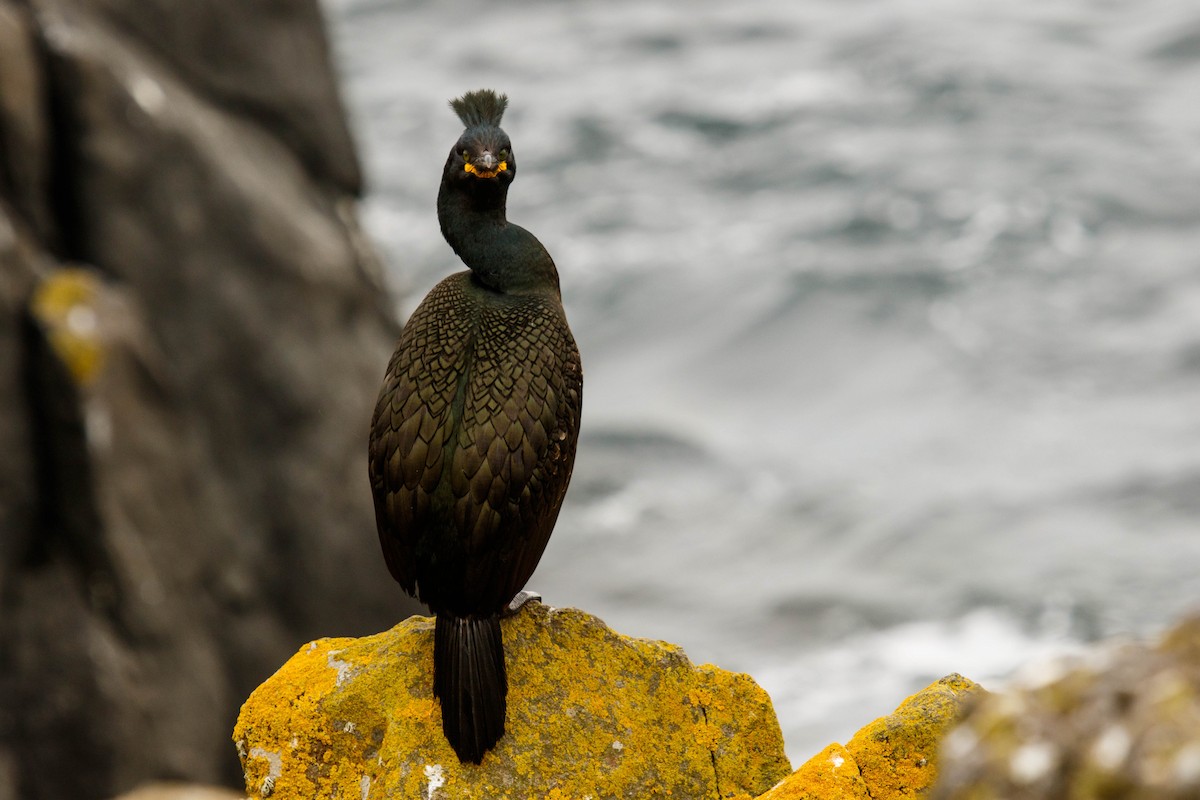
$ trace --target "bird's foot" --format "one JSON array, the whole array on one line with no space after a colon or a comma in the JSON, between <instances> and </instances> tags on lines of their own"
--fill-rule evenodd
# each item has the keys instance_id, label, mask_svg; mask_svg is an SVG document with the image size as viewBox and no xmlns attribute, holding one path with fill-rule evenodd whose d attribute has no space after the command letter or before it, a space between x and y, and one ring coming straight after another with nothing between
<instances>
[{"instance_id":1,"label":"bird's foot","mask_svg":"<svg viewBox=\"0 0 1200 800\"><path fill-rule=\"evenodd\" d=\"M524 605L530 602L536 601L540 602L542 598L541 594L535 591L523 590L516 595L510 602L502 613L502 617L512 616L518 613Z\"/></svg>"}]
</instances>

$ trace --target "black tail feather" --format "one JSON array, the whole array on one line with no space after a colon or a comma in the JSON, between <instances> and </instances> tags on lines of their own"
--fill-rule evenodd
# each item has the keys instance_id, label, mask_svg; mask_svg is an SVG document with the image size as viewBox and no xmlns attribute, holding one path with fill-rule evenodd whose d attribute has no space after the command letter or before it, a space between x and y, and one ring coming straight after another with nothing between
<instances>
[{"instance_id":1,"label":"black tail feather","mask_svg":"<svg viewBox=\"0 0 1200 800\"><path fill-rule=\"evenodd\" d=\"M457 618L445 612L436 615L434 658L434 693L441 701L444 734L462 762L480 763L485 752L492 748L504 733L507 686L499 615L483 619Z\"/></svg>"}]
</instances>

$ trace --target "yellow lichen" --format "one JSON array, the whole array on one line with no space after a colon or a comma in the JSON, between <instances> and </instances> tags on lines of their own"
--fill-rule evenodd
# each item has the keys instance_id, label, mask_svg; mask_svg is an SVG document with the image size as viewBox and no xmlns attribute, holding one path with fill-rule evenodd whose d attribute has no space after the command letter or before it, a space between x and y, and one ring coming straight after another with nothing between
<instances>
[{"instance_id":1,"label":"yellow lichen","mask_svg":"<svg viewBox=\"0 0 1200 800\"><path fill-rule=\"evenodd\" d=\"M876 800L921 796L932 786L937 774L936 764L938 748L946 732L960 718L967 699L983 690L976 684L956 673L934 683L904 701L893 714L876 720L859 730L846 746L846 750L852 755L872 797Z\"/></svg>"},{"instance_id":2,"label":"yellow lichen","mask_svg":"<svg viewBox=\"0 0 1200 800\"><path fill-rule=\"evenodd\" d=\"M360 797L365 784L368 797L425 797L435 784L435 798L559 797L572 798L621 796L704 797L759 793L790 772L769 698L748 677L692 666L677 647L619 636L585 613L530 604L519 614L503 621L509 687L506 735L478 766L460 763L441 734L440 708L431 696L432 620L415 616L387 632L357 640L323 640L307 646L253 694L244 707L236 730L251 796L260 797L272 764L249 753L281 752L282 760L271 798ZM338 667L329 666L334 650ZM295 736L297 748L285 747Z\"/></svg>"},{"instance_id":3,"label":"yellow lichen","mask_svg":"<svg viewBox=\"0 0 1200 800\"><path fill-rule=\"evenodd\" d=\"M694 730L697 743L702 747L708 750L714 750L722 737L722 731L716 726L705 722L696 725Z\"/></svg>"},{"instance_id":4,"label":"yellow lichen","mask_svg":"<svg viewBox=\"0 0 1200 800\"><path fill-rule=\"evenodd\" d=\"M803 765L784 781L762 796L757 800L870 800L871 796L852 756L841 744L833 743Z\"/></svg>"},{"instance_id":5,"label":"yellow lichen","mask_svg":"<svg viewBox=\"0 0 1200 800\"><path fill-rule=\"evenodd\" d=\"M35 289L29 309L42 328L53 351L66 367L76 383L82 386L90 385L99 374L104 364L107 347L100 334L97 305L101 287L98 277L92 271L76 268L65 268L56 270Z\"/></svg>"},{"instance_id":6,"label":"yellow lichen","mask_svg":"<svg viewBox=\"0 0 1200 800\"><path fill-rule=\"evenodd\" d=\"M758 800L892 800L924 796L935 780L938 747L947 731L961 716L968 699L984 690L976 684L956 673L934 683L904 701L893 714L878 719L860 729L846 746L831 744Z\"/></svg>"},{"instance_id":7,"label":"yellow lichen","mask_svg":"<svg viewBox=\"0 0 1200 800\"><path fill-rule=\"evenodd\" d=\"M323 762L330 751L334 736L329 719L317 713L321 699L336 686L338 671L329 666L329 653L351 640L328 639L306 644L268 683L270 691L258 690L244 703L234 735L243 759L248 792L253 796L293 797L316 796L317 786L306 769L296 769L295 765Z\"/></svg>"},{"instance_id":8,"label":"yellow lichen","mask_svg":"<svg viewBox=\"0 0 1200 800\"><path fill-rule=\"evenodd\" d=\"M728 672L711 665L704 665L696 669L699 691L696 697L706 697L709 701L704 707L705 720L721 732L712 750L720 782L720 795L724 797L757 787L769 787L790 771L790 763L782 753L782 736L769 697L748 675ZM727 735L730 730L740 730L740 736Z\"/></svg>"}]
</instances>

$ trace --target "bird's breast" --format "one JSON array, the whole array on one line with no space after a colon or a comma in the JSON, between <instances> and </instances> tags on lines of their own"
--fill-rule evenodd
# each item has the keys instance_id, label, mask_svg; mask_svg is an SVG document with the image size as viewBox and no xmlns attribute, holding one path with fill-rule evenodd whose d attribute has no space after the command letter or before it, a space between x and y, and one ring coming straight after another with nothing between
<instances>
[{"instance_id":1,"label":"bird's breast","mask_svg":"<svg viewBox=\"0 0 1200 800\"><path fill-rule=\"evenodd\" d=\"M514 298L481 290L456 275L436 287L413 315L405 329L395 361L391 409L395 424L395 448L390 471L411 494L416 516L452 514L454 526L478 537L500 517L516 510L529 494L537 469L553 445L558 422L557 411L563 395L563 351L573 344L557 304L542 298Z\"/></svg>"}]
</instances>

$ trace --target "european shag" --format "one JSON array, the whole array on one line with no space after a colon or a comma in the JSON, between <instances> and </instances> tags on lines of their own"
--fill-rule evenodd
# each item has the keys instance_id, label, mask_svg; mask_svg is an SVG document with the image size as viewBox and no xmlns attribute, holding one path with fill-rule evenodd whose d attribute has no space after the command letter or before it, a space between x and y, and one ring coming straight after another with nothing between
<instances>
[{"instance_id":1,"label":"european shag","mask_svg":"<svg viewBox=\"0 0 1200 800\"><path fill-rule=\"evenodd\" d=\"M444 238L469 269L449 276L432 289L406 323L387 369L371 426L369 468L380 541L388 568L397 583L436 613L433 690L441 704L444 734L462 762L478 763L504 733L507 683L499 618L535 569L550 537L571 476L580 421L582 376L579 354L564 314L556 266L544 247L529 231L506 220L506 194L517 170L512 144L500 125L508 97L481 89L450 102L465 128L446 160L438 197L438 217Z\"/></svg>"}]
</instances>

